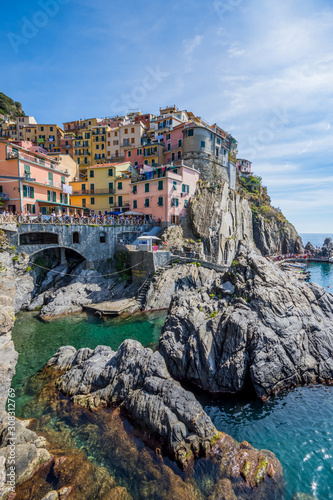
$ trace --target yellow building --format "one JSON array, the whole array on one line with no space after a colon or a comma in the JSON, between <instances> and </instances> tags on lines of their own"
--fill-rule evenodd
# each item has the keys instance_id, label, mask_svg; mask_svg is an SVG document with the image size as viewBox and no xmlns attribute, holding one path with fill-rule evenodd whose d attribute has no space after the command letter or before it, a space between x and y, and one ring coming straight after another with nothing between
<instances>
[{"instance_id":1,"label":"yellow building","mask_svg":"<svg viewBox=\"0 0 333 500\"><path fill-rule=\"evenodd\" d=\"M91 151L92 135L91 128L86 130L81 130L75 133L75 137L73 139L73 158L76 163L81 167L92 166L93 162L91 155Z\"/></svg>"},{"instance_id":2,"label":"yellow building","mask_svg":"<svg viewBox=\"0 0 333 500\"><path fill-rule=\"evenodd\" d=\"M64 132L58 125L54 124L37 124L36 126L37 144L41 146L48 151L52 151L55 148L60 148L60 139L64 136ZM27 127L30 129L30 126Z\"/></svg>"},{"instance_id":3,"label":"yellow building","mask_svg":"<svg viewBox=\"0 0 333 500\"><path fill-rule=\"evenodd\" d=\"M102 215L108 212L117 210L124 211L129 208L130 179L130 175L132 168L130 162L116 163L98 164L86 167L87 177L79 181L69 183L73 188L73 193L71 197L72 204Z\"/></svg>"}]
</instances>

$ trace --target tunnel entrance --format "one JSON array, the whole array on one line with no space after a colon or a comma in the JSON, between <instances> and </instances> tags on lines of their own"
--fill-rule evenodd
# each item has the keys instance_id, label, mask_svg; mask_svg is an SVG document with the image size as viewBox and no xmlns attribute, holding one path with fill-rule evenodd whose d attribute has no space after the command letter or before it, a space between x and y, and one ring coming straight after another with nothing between
<instances>
[{"instance_id":1,"label":"tunnel entrance","mask_svg":"<svg viewBox=\"0 0 333 500\"><path fill-rule=\"evenodd\" d=\"M29 233L21 234L19 238L20 245L32 245L53 244L58 244L59 242L58 234L56 233L36 232L32 232L34 233Z\"/></svg>"},{"instance_id":2,"label":"tunnel entrance","mask_svg":"<svg viewBox=\"0 0 333 500\"><path fill-rule=\"evenodd\" d=\"M68 248L60 247L55 248L53 247L35 253L30 257L33 263L47 269L51 269L56 266L61 264L65 256L65 262L68 264L69 268L74 268L78 265L85 261L85 258L80 254L74 250Z\"/></svg>"}]
</instances>

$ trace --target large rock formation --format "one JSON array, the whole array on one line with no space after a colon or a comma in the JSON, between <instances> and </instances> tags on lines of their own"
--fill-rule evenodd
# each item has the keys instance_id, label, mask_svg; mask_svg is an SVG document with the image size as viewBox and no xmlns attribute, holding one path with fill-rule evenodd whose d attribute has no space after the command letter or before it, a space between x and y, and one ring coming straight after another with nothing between
<instances>
[{"instance_id":1,"label":"large rock formation","mask_svg":"<svg viewBox=\"0 0 333 500\"><path fill-rule=\"evenodd\" d=\"M219 275L214 282L198 289L194 286L178 291L173 298L160 340L160 350L172 375L180 380L192 383L212 393L235 393L244 389L249 385L253 386L258 397L265 398L287 387L318 382L333 383L333 296L316 284L296 281L264 258L243 248L229 275Z\"/></svg>"},{"instance_id":2,"label":"large rock formation","mask_svg":"<svg viewBox=\"0 0 333 500\"><path fill-rule=\"evenodd\" d=\"M218 432L209 418L193 395L181 387L179 383L172 379L160 354L142 346L138 341L127 340L122 343L117 352L113 352L109 347L99 346L93 351L89 349L76 350L69 346L60 348L46 366L66 371L56 383L62 393L72 398L73 403L79 404L92 410L99 406L119 406L141 430L146 432L150 440L154 438L170 456L184 466L188 466L196 457L207 456L207 467L213 467L216 486L212 485L209 498L225 498L217 495L219 490L223 491L222 485L230 493L228 498L239 499L279 498L278 492L282 484L281 466L272 453L263 450L259 452L245 442L240 444L226 434Z\"/></svg>"},{"instance_id":3,"label":"large rock formation","mask_svg":"<svg viewBox=\"0 0 333 500\"><path fill-rule=\"evenodd\" d=\"M237 192L229 189L229 183L222 181L217 182L202 182L198 184L196 194L191 200L190 209L190 216L193 232L196 237L202 241L205 254L212 257L217 264L231 263L237 251L240 242L246 242L249 246L253 245L252 214L248 201Z\"/></svg>"},{"instance_id":4,"label":"large rock formation","mask_svg":"<svg viewBox=\"0 0 333 500\"><path fill-rule=\"evenodd\" d=\"M299 254L304 251L301 238L292 224L287 221L282 222L276 218L268 219L261 215L257 215L253 221L253 233L254 241L257 247L263 255L274 255Z\"/></svg>"}]
</instances>

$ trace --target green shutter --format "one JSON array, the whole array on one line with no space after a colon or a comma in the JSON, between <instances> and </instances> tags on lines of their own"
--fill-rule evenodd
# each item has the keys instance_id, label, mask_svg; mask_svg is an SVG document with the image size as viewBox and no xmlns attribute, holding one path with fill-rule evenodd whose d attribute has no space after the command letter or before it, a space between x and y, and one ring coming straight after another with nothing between
<instances>
[{"instance_id":1,"label":"green shutter","mask_svg":"<svg viewBox=\"0 0 333 500\"><path fill-rule=\"evenodd\" d=\"M66 182L65 181L65 177L63 176L61 176L61 183L65 184Z\"/></svg>"},{"instance_id":2,"label":"green shutter","mask_svg":"<svg viewBox=\"0 0 333 500\"><path fill-rule=\"evenodd\" d=\"M122 190L122 182L118 182L118 189L121 190Z\"/></svg>"},{"instance_id":3,"label":"green shutter","mask_svg":"<svg viewBox=\"0 0 333 500\"><path fill-rule=\"evenodd\" d=\"M63 201L63 195L64 194L60 193L60 203L64 202Z\"/></svg>"},{"instance_id":4,"label":"green shutter","mask_svg":"<svg viewBox=\"0 0 333 500\"><path fill-rule=\"evenodd\" d=\"M35 205L32 205L31 208L32 210L31 211L34 215L36 213L36 209Z\"/></svg>"},{"instance_id":5,"label":"green shutter","mask_svg":"<svg viewBox=\"0 0 333 500\"><path fill-rule=\"evenodd\" d=\"M159 180L161 181L158 181L158 190L163 190L163 180Z\"/></svg>"},{"instance_id":6,"label":"green shutter","mask_svg":"<svg viewBox=\"0 0 333 500\"><path fill-rule=\"evenodd\" d=\"M24 172L26 175L30 175L30 166L28 165L24 165Z\"/></svg>"},{"instance_id":7,"label":"green shutter","mask_svg":"<svg viewBox=\"0 0 333 500\"><path fill-rule=\"evenodd\" d=\"M27 197L27 186L23 185L23 197Z\"/></svg>"},{"instance_id":8,"label":"green shutter","mask_svg":"<svg viewBox=\"0 0 333 500\"><path fill-rule=\"evenodd\" d=\"M47 191L47 197L48 201L51 201L51 192L49 191Z\"/></svg>"},{"instance_id":9,"label":"green shutter","mask_svg":"<svg viewBox=\"0 0 333 500\"><path fill-rule=\"evenodd\" d=\"M145 192L149 192L149 183L146 183L145 186Z\"/></svg>"},{"instance_id":10,"label":"green shutter","mask_svg":"<svg viewBox=\"0 0 333 500\"><path fill-rule=\"evenodd\" d=\"M30 198L34 198L34 187L30 187Z\"/></svg>"},{"instance_id":11,"label":"green shutter","mask_svg":"<svg viewBox=\"0 0 333 500\"><path fill-rule=\"evenodd\" d=\"M68 196L69 195L65 194L65 204L68 204Z\"/></svg>"}]
</instances>

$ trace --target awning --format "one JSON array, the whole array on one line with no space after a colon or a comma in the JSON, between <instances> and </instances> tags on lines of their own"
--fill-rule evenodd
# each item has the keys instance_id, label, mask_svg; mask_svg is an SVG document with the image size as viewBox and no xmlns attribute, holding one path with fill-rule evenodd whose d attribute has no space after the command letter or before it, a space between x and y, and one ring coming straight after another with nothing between
<instances>
[{"instance_id":1,"label":"awning","mask_svg":"<svg viewBox=\"0 0 333 500\"><path fill-rule=\"evenodd\" d=\"M56 202L47 201L43 200L38 200L37 198L36 203L37 201L39 205L42 206L43 204L47 206L59 206L72 208L76 208L83 209L83 207L82 206L78 206L72 205Z\"/></svg>"},{"instance_id":2,"label":"awning","mask_svg":"<svg viewBox=\"0 0 333 500\"><path fill-rule=\"evenodd\" d=\"M136 215L143 216L144 214L133 211L128 211L123 214L128 215Z\"/></svg>"},{"instance_id":3,"label":"awning","mask_svg":"<svg viewBox=\"0 0 333 500\"><path fill-rule=\"evenodd\" d=\"M136 239L141 240L159 240L161 239L155 236L150 236L146 235L148 236L141 236Z\"/></svg>"}]
</instances>

